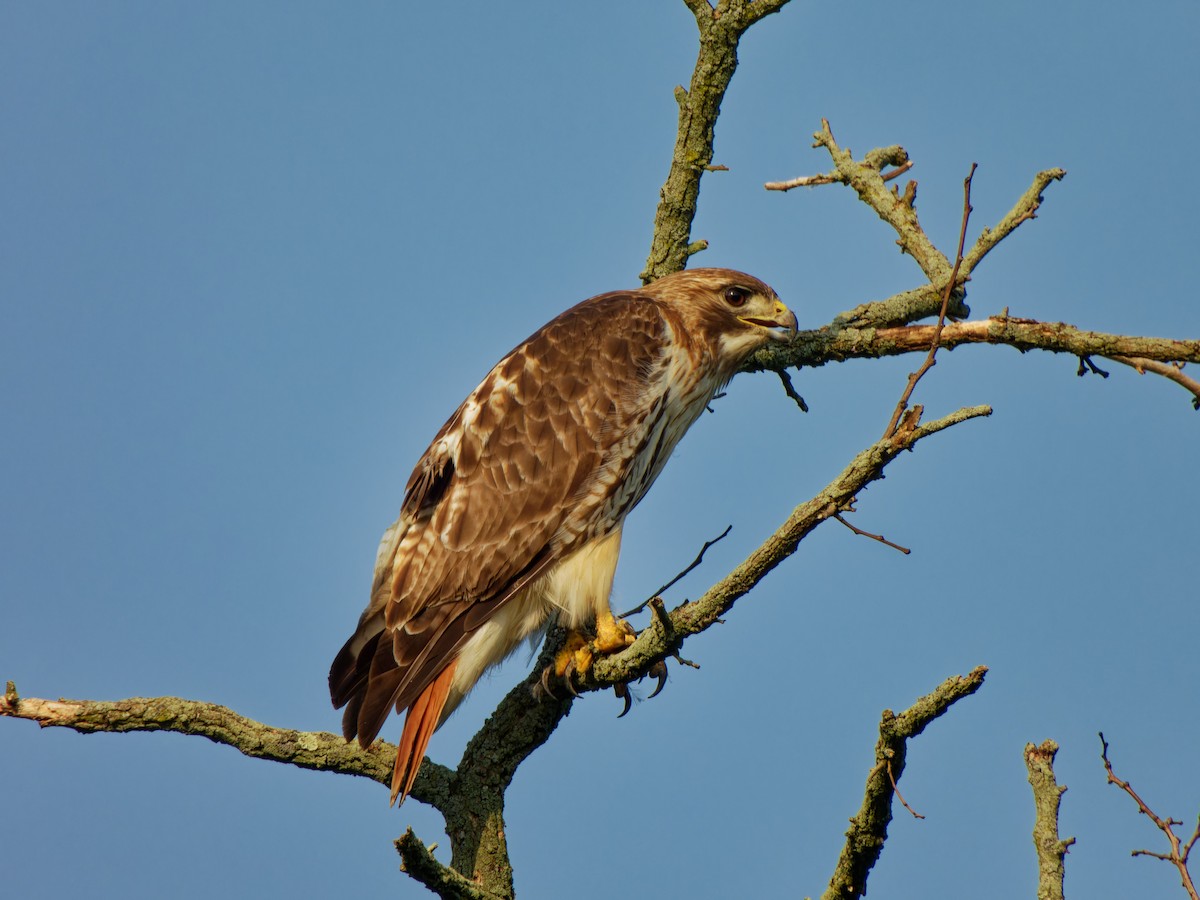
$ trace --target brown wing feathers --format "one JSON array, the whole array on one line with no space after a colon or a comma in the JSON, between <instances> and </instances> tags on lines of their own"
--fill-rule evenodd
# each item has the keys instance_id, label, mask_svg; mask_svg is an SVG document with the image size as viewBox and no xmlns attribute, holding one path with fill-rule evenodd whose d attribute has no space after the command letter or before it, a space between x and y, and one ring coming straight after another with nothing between
<instances>
[{"instance_id":1,"label":"brown wing feathers","mask_svg":"<svg viewBox=\"0 0 1200 900\"><path fill-rule=\"evenodd\" d=\"M599 502L580 503L626 425L622 407L635 392L631 381L643 381L661 345L664 327L658 312L638 294L606 294L566 311L506 357L444 425L409 479L400 519L381 544L370 606L330 669L330 691L335 707L345 706L343 733L366 746L374 740L392 709L408 709L393 780L393 798L407 795L449 695L459 652L471 635L523 586L598 532L590 520L603 514ZM622 328L611 325L620 316Z\"/></svg>"}]
</instances>

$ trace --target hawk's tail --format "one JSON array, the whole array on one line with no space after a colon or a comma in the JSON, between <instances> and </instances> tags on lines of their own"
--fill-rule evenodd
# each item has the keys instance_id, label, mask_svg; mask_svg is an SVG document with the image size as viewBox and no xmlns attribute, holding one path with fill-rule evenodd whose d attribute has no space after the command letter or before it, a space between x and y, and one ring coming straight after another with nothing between
<instances>
[{"instance_id":1,"label":"hawk's tail","mask_svg":"<svg viewBox=\"0 0 1200 900\"><path fill-rule=\"evenodd\" d=\"M457 658L443 669L431 683L425 688L408 709L402 734L398 746L391 787L391 803L395 804L397 800L402 804L410 792L423 759L430 739L439 724L449 693L457 662Z\"/></svg>"}]
</instances>

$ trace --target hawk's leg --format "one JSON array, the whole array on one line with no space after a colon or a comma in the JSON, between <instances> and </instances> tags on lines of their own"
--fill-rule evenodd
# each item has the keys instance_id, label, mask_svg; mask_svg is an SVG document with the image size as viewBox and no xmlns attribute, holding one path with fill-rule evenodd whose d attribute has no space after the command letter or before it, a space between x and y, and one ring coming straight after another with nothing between
<instances>
[{"instance_id":1,"label":"hawk's leg","mask_svg":"<svg viewBox=\"0 0 1200 900\"><path fill-rule=\"evenodd\" d=\"M636 638L636 632L625 620L614 617L611 612L606 610L597 617L595 637L590 640L584 635L576 631L569 632L563 647L556 655L554 660L542 673L541 685L546 694L554 696L549 683L552 675L564 682L568 690L575 693L571 683L572 675L576 673L585 674L589 671L597 655L605 655L619 652L633 643ZM659 662L647 673L656 678L659 683L649 697L655 697L665 684L667 673L665 663ZM622 683L614 686L615 694L624 701L624 709L619 717L629 711L631 699L627 684Z\"/></svg>"},{"instance_id":2,"label":"hawk's leg","mask_svg":"<svg viewBox=\"0 0 1200 900\"><path fill-rule=\"evenodd\" d=\"M626 621L617 619L607 609L596 618L596 636L590 641L579 632L571 631L563 648L556 656L553 665L554 674L568 681L572 673L586 674L590 669L596 655L605 655L621 651L634 642L637 633Z\"/></svg>"}]
</instances>

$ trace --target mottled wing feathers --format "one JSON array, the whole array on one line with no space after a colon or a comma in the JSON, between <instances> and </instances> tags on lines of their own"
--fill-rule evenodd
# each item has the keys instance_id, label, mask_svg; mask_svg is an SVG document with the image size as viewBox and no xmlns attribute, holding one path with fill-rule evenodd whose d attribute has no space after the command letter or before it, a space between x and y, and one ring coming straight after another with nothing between
<instances>
[{"instance_id":1,"label":"mottled wing feathers","mask_svg":"<svg viewBox=\"0 0 1200 900\"><path fill-rule=\"evenodd\" d=\"M357 734L364 746L374 739L391 709L408 707L436 678L471 634L521 587L567 553L613 526L604 509L611 484L620 481L627 460L616 444L629 438L631 421L648 416L656 405L650 383L660 371L668 330L656 303L641 294L623 291L586 300L547 324L499 362L441 429L410 478L400 516L381 542L370 605L330 671L330 687L335 706L349 704L342 724L348 738Z\"/></svg>"}]
</instances>

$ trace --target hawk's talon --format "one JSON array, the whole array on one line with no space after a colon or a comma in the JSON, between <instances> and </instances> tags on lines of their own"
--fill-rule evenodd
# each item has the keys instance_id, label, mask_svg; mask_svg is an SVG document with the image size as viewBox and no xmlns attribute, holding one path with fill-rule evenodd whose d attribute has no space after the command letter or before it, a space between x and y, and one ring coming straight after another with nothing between
<instances>
[{"instance_id":1,"label":"hawk's talon","mask_svg":"<svg viewBox=\"0 0 1200 900\"><path fill-rule=\"evenodd\" d=\"M554 667L551 663L542 670L540 681L540 687L545 696L555 700L559 699L553 690L551 689L549 677Z\"/></svg>"},{"instance_id":2,"label":"hawk's talon","mask_svg":"<svg viewBox=\"0 0 1200 900\"><path fill-rule=\"evenodd\" d=\"M630 711L632 704L632 697L627 684L623 682L614 685L614 692L616 696L624 701L624 708L617 718L622 718Z\"/></svg>"},{"instance_id":3,"label":"hawk's talon","mask_svg":"<svg viewBox=\"0 0 1200 900\"><path fill-rule=\"evenodd\" d=\"M648 695L647 699L651 699L657 696L666 685L668 673L665 661L660 660L656 663L648 670L647 675L657 678L657 684L653 691Z\"/></svg>"},{"instance_id":4,"label":"hawk's talon","mask_svg":"<svg viewBox=\"0 0 1200 900\"><path fill-rule=\"evenodd\" d=\"M572 677L577 671L575 658L573 657L568 660L565 668L562 674L562 681L572 696L577 698L581 695L575 690L572 680Z\"/></svg>"}]
</instances>

